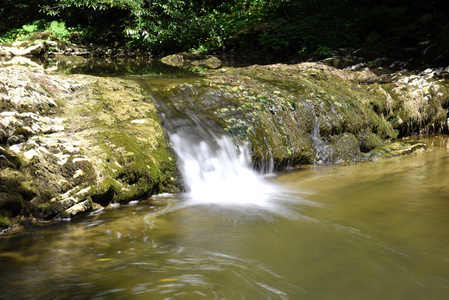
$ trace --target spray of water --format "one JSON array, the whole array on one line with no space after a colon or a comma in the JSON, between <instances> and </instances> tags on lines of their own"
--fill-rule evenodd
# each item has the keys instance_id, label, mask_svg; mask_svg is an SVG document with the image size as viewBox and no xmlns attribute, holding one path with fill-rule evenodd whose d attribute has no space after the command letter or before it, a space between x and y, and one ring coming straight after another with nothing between
<instances>
[{"instance_id":1,"label":"spray of water","mask_svg":"<svg viewBox=\"0 0 449 300\"><path fill-rule=\"evenodd\" d=\"M191 139L188 135L177 133L170 136L173 148L178 155L179 165L186 185L188 189L188 197L191 202L196 203L210 203L224 205L236 205L240 206L249 205L268 206L270 198L277 192L276 187L265 180L261 174L251 169L249 153L248 147L244 146L236 147L230 138L226 134L219 137L212 135L208 139L197 140Z\"/></svg>"},{"instance_id":2,"label":"spray of water","mask_svg":"<svg viewBox=\"0 0 449 300\"><path fill-rule=\"evenodd\" d=\"M276 211L274 201L281 193L280 189L272 183L262 174L273 173L273 160L269 158L259 166L260 172L253 170L250 157L249 147L245 145L236 146L230 136L212 119L207 116L208 106L211 98L205 97L199 97L195 92L186 90L179 90L175 94L165 95L155 94L153 99L162 118L165 130L170 139L172 148L178 156L178 164L186 189L185 197L189 200L182 204L211 204L225 206L230 208L255 207ZM226 99L214 99L214 103L227 100Z\"/></svg>"}]
</instances>

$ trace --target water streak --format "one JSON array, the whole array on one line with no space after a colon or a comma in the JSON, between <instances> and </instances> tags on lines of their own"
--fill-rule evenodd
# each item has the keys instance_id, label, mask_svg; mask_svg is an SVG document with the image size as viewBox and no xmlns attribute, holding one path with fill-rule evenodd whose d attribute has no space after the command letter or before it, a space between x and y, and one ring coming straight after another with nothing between
<instances>
[{"instance_id":1,"label":"water streak","mask_svg":"<svg viewBox=\"0 0 449 300\"><path fill-rule=\"evenodd\" d=\"M316 162L327 163L332 160L333 150L330 146L325 143L320 137L320 120L315 111L313 105L306 106L310 114L312 126L310 137L311 135L313 145L315 149L316 153Z\"/></svg>"}]
</instances>

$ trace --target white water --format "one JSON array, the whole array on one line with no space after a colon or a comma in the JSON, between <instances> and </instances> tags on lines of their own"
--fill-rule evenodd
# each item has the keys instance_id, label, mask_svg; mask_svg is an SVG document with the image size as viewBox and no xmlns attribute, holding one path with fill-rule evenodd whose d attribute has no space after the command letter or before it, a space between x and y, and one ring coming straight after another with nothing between
<instances>
[{"instance_id":1,"label":"white water","mask_svg":"<svg viewBox=\"0 0 449 300\"><path fill-rule=\"evenodd\" d=\"M278 191L274 185L266 181L263 175L251 169L250 164L250 156L248 147L244 146L237 148L229 137L225 135L218 137L211 133L200 140L190 137L184 132L170 135L173 148L178 156L178 161L188 193L187 198L195 204L213 204L239 206L254 205L267 208L271 206L270 201Z\"/></svg>"}]
</instances>

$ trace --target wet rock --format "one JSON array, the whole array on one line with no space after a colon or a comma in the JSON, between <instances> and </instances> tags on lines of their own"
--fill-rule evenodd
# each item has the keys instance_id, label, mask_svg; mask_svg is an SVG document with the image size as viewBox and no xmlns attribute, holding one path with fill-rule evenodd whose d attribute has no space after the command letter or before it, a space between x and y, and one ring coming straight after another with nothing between
<instances>
[{"instance_id":1,"label":"wet rock","mask_svg":"<svg viewBox=\"0 0 449 300\"><path fill-rule=\"evenodd\" d=\"M171 55L161 58L161 62L162 62L168 65L180 67L196 67L219 68L221 65L221 61L217 57L210 55L197 54L187 53L177 54Z\"/></svg>"},{"instance_id":2,"label":"wet rock","mask_svg":"<svg viewBox=\"0 0 449 300\"><path fill-rule=\"evenodd\" d=\"M239 138L249 140L252 146L254 164L258 165L272 158L277 169L297 163L323 162L327 163L363 161L367 159L366 153L383 147L398 137L422 133L447 132L447 108L449 104L448 88L441 76L440 70L428 70L421 74L403 73L399 72L391 74L382 69L374 70L337 69L327 65L316 63L303 63L295 65L285 65L281 64L212 70L206 72L209 81L208 86L217 88L217 93L232 100L232 108L209 103L209 109L213 110L217 107L215 115L218 121L223 123L226 130Z\"/></svg>"},{"instance_id":3,"label":"wet rock","mask_svg":"<svg viewBox=\"0 0 449 300\"><path fill-rule=\"evenodd\" d=\"M349 133L345 133L345 134L332 137L330 140L330 144L334 150L333 152L334 156L330 162L340 162L349 163L361 160L361 153L358 140L353 134Z\"/></svg>"},{"instance_id":4,"label":"wet rock","mask_svg":"<svg viewBox=\"0 0 449 300\"><path fill-rule=\"evenodd\" d=\"M88 199L89 200L86 200L70 207L69 209L65 210L65 215L73 216L82 212L91 211L93 210L93 204L92 200Z\"/></svg>"},{"instance_id":5,"label":"wet rock","mask_svg":"<svg viewBox=\"0 0 449 300\"><path fill-rule=\"evenodd\" d=\"M376 148L381 147L384 145L384 141L377 135L371 132L367 132L369 133L362 133L358 135L358 138L360 151L365 153L370 151Z\"/></svg>"},{"instance_id":6,"label":"wet rock","mask_svg":"<svg viewBox=\"0 0 449 300\"><path fill-rule=\"evenodd\" d=\"M405 141L400 141L394 142L389 144L375 149L366 154L367 159L371 160L378 159L384 159L402 155L409 155L414 153L418 151L428 149L427 145L423 143L416 141L409 141L403 140Z\"/></svg>"}]
</instances>

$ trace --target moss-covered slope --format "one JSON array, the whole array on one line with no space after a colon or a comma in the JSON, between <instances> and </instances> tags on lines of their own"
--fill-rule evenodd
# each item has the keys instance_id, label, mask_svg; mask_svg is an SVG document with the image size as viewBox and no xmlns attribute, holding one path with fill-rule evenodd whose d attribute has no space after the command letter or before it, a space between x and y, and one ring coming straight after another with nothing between
<instances>
[{"instance_id":1,"label":"moss-covered slope","mask_svg":"<svg viewBox=\"0 0 449 300\"><path fill-rule=\"evenodd\" d=\"M351 163L401 153L397 151L372 151L379 148L398 147L409 148L406 144L391 144L396 138L415 134L447 131L447 110L449 106L446 82L434 74L417 74L374 72L367 69L361 71L341 70L319 63L303 63L295 65L278 64L262 66L256 65L243 68L225 68L203 72L206 77L204 81L172 87L165 91L164 97L170 97L180 111L189 107L193 107L217 122L237 140L245 140L250 141L254 165L263 170L269 161L273 161L276 169L281 169L298 163L337 162Z\"/></svg>"},{"instance_id":2,"label":"moss-covered slope","mask_svg":"<svg viewBox=\"0 0 449 300\"><path fill-rule=\"evenodd\" d=\"M76 75L70 76L52 74L42 70L26 68L16 66L0 69L0 143L0 225L4 227L21 220L63 218L105 206L112 202L126 202L157 193L178 191L176 160L167 148L165 134L159 124L153 103L147 100L141 90L135 83L119 79Z\"/></svg>"}]
</instances>

